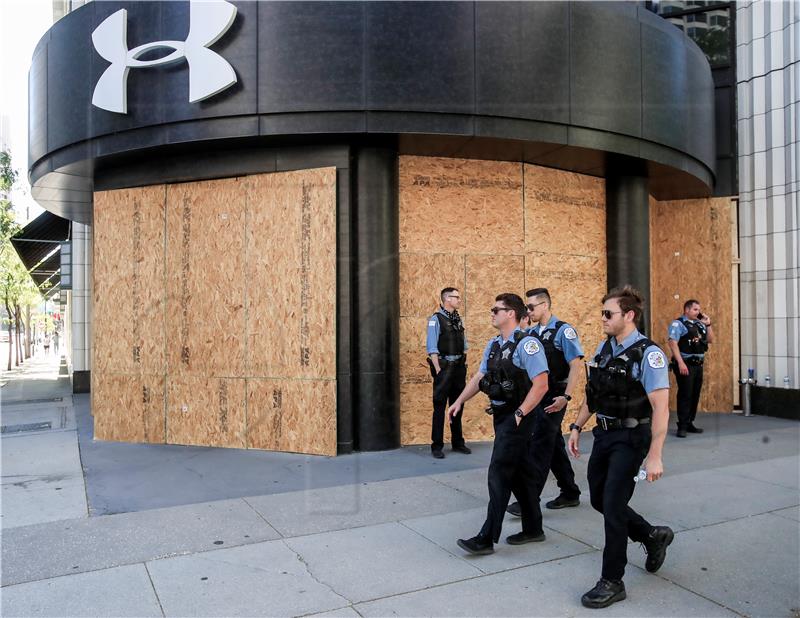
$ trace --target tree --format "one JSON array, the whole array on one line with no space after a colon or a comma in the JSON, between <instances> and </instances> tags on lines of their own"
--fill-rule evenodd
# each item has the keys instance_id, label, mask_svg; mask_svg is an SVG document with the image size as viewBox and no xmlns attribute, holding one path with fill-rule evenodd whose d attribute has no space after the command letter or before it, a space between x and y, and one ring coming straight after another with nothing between
<instances>
[{"instance_id":1,"label":"tree","mask_svg":"<svg viewBox=\"0 0 800 618\"><path fill-rule=\"evenodd\" d=\"M21 229L15 219L13 205L9 197L12 188L17 179L17 173L12 166L10 154L6 151L0 151L0 298L6 311L9 335L9 346L7 367L10 371L12 364L12 351L16 350L16 365L19 365L23 358L21 339L23 309L39 301L39 293L9 240Z\"/></svg>"}]
</instances>

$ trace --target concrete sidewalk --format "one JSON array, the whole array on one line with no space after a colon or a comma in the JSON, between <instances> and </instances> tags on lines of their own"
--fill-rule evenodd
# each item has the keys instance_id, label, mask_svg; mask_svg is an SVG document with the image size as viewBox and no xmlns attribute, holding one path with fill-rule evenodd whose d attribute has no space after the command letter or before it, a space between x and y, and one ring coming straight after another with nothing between
<instances>
[{"instance_id":1,"label":"concrete sidewalk","mask_svg":"<svg viewBox=\"0 0 800 618\"><path fill-rule=\"evenodd\" d=\"M580 508L545 512L546 542L518 547L500 543L491 557L467 557L456 545L456 538L475 535L485 515L489 445L478 445L473 456L434 462L424 447L332 459L191 448L191 459L176 447L94 443L93 463L85 470L90 507L95 495L107 511L119 508L130 512L4 527L2 542L2 616L300 616L305 615L362 616L573 616L594 614L580 606L580 597L599 577L603 533L601 516L589 507L585 475L586 455L574 465L584 493ZM629 546L628 599L601 613L617 616L800 616L800 426L795 422L759 417L704 415L705 434L680 441L671 435L665 448L665 479L637 488L632 504L655 523L669 524L677 534L658 575L644 572L645 553L635 543ZM147 508L185 479L196 478L167 508ZM235 472L237 459L244 478L228 492L225 484ZM116 451L132 469L127 484L124 469L111 465ZM508 517L504 535L519 531L519 520ZM588 455L591 435L581 445ZM543 496L556 494L551 482ZM3 515L9 506L4 487ZM200 500L216 494L225 500ZM104 461L111 470L95 469Z\"/></svg>"}]
</instances>

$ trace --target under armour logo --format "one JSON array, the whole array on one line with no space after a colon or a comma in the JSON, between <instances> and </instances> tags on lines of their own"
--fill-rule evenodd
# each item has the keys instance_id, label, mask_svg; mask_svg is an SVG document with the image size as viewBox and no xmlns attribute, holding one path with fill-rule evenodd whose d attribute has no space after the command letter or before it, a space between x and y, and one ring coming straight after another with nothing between
<instances>
[{"instance_id":1,"label":"under armour logo","mask_svg":"<svg viewBox=\"0 0 800 618\"><path fill-rule=\"evenodd\" d=\"M92 33L92 41L97 52L111 64L98 80L93 93L92 104L99 108L118 113L127 113L127 77L130 68L141 68L174 63L185 58L189 66L189 102L194 103L211 97L236 83L237 77L231 65L221 56L207 48L223 36L233 23L237 12L236 7L223 0L191 0L189 33L185 41L154 41L129 50L127 46L127 10L123 9L116 12L103 21ZM159 59L143 61L138 59L147 52L162 48L173 49L172 53Z\"/></svg>"}]
</instances>

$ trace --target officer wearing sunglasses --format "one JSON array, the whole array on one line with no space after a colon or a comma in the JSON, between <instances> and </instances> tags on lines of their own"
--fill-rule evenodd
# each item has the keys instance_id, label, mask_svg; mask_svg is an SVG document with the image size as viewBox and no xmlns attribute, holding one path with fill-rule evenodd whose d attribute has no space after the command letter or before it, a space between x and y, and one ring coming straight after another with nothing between
<instances>
[{"instance_id":1,"label":"officer wearing sunglasses","mask_svg":"<svg viewBox=\"0 0 800 618\"><path fill-rule=\"evenodd\" d=\"M493 417L495 437L488 475L489 503L486 519L479 533L470 539L458 539L458 545L470 554L481 555L493 553L493 544L499 541L504 516L512 489L521 503L522 531L507 537L508 544L516 545L544 540L541 512L538 507L537 481L529 446L533 430L534 412L539 409L540 403L548 388L546 357L539 342L526 334L519 327L520 319L527 312L522 300L517 294L505 293L497 296L491 311L492 325L501 333L487 343L480 367L448 411L450 420L459 417L464 403L481 391L489 396L491 407L487 410Z\"/></svg>"},{"instance_id":2,"label":"officer wearing sunglasses","mask_svg":"<svg viewBox=\"0 0 800 618\"><path fill-rule=\"evenodd\" d=\"M635 327L642 314L643 299L640 293L629 286L611 291L603 299L602 323L607 339L599 345L589 370L585 401L571 430L568 447L573 456L579 457L580 432L592 413L597 414L597 425L593 431L594 440L587 471L592 506L604 515L605 535L601 580L580 599L583 605L590 608L602 608L627 598L623 579L626 563L628 538L643 544L647 555L645 567L648 572L656 572L664 562L667 546L673 541L673 531L665 526L654 526L628 506L640 469L645 469L647 481L654 482L663 475L662 451L669 420L669 380L665 353Z\"/></svg>"}]
</instances>

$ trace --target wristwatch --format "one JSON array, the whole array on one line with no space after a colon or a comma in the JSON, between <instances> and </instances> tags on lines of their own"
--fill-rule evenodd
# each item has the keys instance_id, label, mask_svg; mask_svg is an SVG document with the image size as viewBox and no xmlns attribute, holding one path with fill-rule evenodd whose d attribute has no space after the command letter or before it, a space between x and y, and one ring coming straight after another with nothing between
<instances>
[{"instance_id":1,"label":"wristwatch","mask_svg":"<svg viewBox=\"0 0 800 618\"><path fill-rule=\"evenodd\" d=\"M580 433L582 431L582 427L574 423L571 423L569 427L570 431L575 430L576 430Z\"/></svg>"},{"instance_id":2,"label":"wristwatch","mask_svg":"<svg viewBox=\"0 0 800 618\"><path fill-rule=\"evenodd\" d=\"M520 419L524 417L525 415L520 408L516 409L515 413L514 413L516 417L520 418Z\"/></svg>"},{"instance_id":3,"label":"wristwatch","mask_svg":"<svg viewBox=\"0 0 800 618\"><path fill-rule=\"evenodd\" d=\"M562 395L566 400L568 402L572 400L572 396L570 395L565 394L563 395Z\"/></svg>"}]
</instances>

